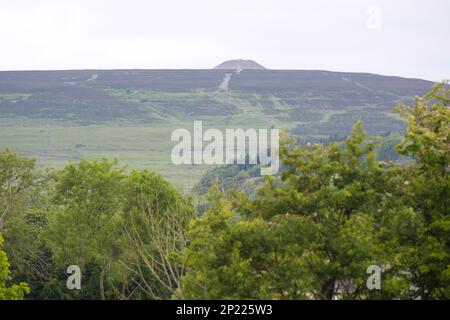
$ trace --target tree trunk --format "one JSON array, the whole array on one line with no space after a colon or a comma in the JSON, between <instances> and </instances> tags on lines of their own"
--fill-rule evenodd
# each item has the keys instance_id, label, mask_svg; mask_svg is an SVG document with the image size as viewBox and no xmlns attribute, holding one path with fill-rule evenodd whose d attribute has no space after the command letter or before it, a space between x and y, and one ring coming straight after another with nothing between
<instances>
[{"instance_id":1,"label":"tree trunk","mask_svg":"<svg viewBox=\"0 0 450 320\"><path fill-rule=\"evenodd\" d=\"M334 279L327 281L322 287L322 299L327 300L332 300L334 296L335 292L335 280Z\"/></svg>"},{"instance_id":2,"label":"tree trunk","mask_svg":"<svg viewBox=\"0 0 450 320\"><path fill-rule=\"evenodd\" d=\"M101 300L106 300L104 286L104 280L105 272L102 267L102 270L100 274L99 284L100 290L100 294Z\"/></svg>"}]
</instances>

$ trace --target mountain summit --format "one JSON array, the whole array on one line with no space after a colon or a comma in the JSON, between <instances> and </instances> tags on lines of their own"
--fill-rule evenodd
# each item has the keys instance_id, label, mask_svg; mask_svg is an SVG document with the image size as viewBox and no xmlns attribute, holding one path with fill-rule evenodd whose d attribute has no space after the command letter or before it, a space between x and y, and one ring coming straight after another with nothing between
<instances>
[{"instance_id":1,"label":"mountain summit","mask_svg":"<svg viewBox=\"0 0 450 320\"><path fill-rule=\"evenodd\" d=\"M256 62L252 60L248 60L239 59L235 60L228 60L215 67L214 69L238 70L239 71L247 69L265 69L265 68Z\"/></svg>"}]
</instances>

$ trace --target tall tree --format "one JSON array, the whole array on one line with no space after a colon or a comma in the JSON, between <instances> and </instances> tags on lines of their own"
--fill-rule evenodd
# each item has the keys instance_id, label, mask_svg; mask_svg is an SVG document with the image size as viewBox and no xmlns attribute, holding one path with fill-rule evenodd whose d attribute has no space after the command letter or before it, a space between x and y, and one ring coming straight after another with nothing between
<instances>
[{"instance_id":1,"label":"tall tree","mask_svg":"<svg viewBox=\"0 0 450 320\"><path fill-rule=\"evenodd\" d=\"M7 149L0 153L0 231L4 228L5 220L8 216L20 212L27 205L29 198L29 192L32 188L34 184L34 170L35 164L33 159L22 157Z\"/></svg>"},{"instance_id":2,"label":"tall tree","mask_svg":"<svg viewBox=\"0 0 450 320\"><path fill-rule=\"evenodd\" d=\"M106 299L108 294L106 286L107 274L111 269L115 252L114 243L114 230L115 224L120 216L122 199L122 181L124 177L123 170L117 167L117 163L104 160L99 162L82 160L79 164L71 164L58 173L54 196L55 212L52 216L46 232L46 238L52 251L54 261L63 274L68 265L77 265L82 269L84 289L79 294L81 298L95 298Z\"/></svg>"},{"instance_id":3,"label":"tall tree","mask_svg":"<svg viewBox=\"0 0 450 320\"><path fill-rule=\"evenodd\" d=\"M46 224L48 207L47 196L49 189L47 175L35 169L35 160L17 154L9 150L0 152L0 228L5 240L4 248L11 266L10 275L14 282L28 282L32 290L32 294L27 297L32 297L40 290L53 272L53 267L49 259L49 254L39 237Z\"/></svg>"},{"instance_id":4,"label":"tall tree","mask_svg":"<svg viewBox=\"0 0 450 320\"><path fill-rule=\"evenodd\" d=\"M121 298L127 299L134 298L169 299L180 285L180 279L184 272L184 264L179 258L181 252L187 245L187 238L186 231L188 223L194 216L193 207L189 199L185 199L166 181L158 174L147 171L140 172L134 171L128 175L124 182L124 188L125 202L123 214L123 221L119 228L120 245L122 254L120 261L121 272L127 275L127 290L122 290Z\"/></svg>"},{"instance_id":5,"label":"tall tree","mask_svg":"<svg viewBox=\"0 0 450 320\"><path fill-rule=\"evenodd\" d=\"M404 140L398 147L398 152L415 160L412 164L405 166L403 174L405 178L404 191L405 202L411 206L416 214L420 215L423 222L423 226L419 235L413 244L415 248L412 254L407 256L406 264L411 278L413 295L425 299L450 299L450 161L450 90L447 84L441 83L435 85L429 93L422 97L417 97L412 108L402 104L396 109L408 120L408 129Z\"/></svg>"}]
</instances>

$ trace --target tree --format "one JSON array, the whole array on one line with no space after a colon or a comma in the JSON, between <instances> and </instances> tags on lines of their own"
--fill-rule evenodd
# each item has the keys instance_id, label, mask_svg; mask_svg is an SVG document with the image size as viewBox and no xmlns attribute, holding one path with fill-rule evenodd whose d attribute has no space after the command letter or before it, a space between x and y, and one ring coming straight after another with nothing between
<instances>
[{"instance_id":1,"label":"tree","mask_svg":"<svg viewBox=\"0 0 450 320\"><path fill-rule=\"evenodd\" d=\"M70 293L62 293L64 298L105 299L165 299L170 297L179 285L179 279L184 271L184 266L177 257L186 244L185 232L188 221L195 214L190 201L185 199L166 181L160 175L147 171L125 173L123 169L117 168L117 163L104 160L100 162L82 160L78 165L71 164L56 175L56 183L53 197L54 209L44 236L52 252L52 257L62 276L67 265L78 265L82 272L82 291ZM53 290L64 286L62 278L49 284Z\"/></svg>"},{"instance_id":2,"label":"tree","mask_svg":"<svg viewBox=\"0 0 450 320\"><path fill-rule=\"evenodd\" d=\"M10 274L8 261L5 251L0 250L0 300L19 300L24 298L25 294L29 294L29 286L23 282L18 285L7 286L7 282L9 279ZM3 238L0 233L0 249L3 244Z\"/></svg>"},{"instance_id":3,"label":"tree","mask_svg":"<svg viewBox=\"0 0 450 320\"><path fill-rule=\"evenodd\" d=\"M424 224L414 243L408 242L415 248L410 255L405 256L405 264L411 277L413 296L425 299L450 299L450 178L449 174L450 156L450 90L447 84L441 83L435 85L431 91L423 97L416 97L413 107L399 105L396 110L408 120L408 128L405 138L398 147L399 153L414 159L414 163L405 167L403 172L405 181L404 188L404 200L421 218Z\"/></svg>"},{"instance_id":4,"label":"tree","mask_svg":"<svg viewBox=\"0 0 450 320\"><path fill-rule=\"evenodd\" d=\"M10 274L12 282L27 282L32 289L32 294L26 297L31 299L43 286L53 272L53 267L49 261L50 255L39 237L47 222L48 196L48 180L46 174L35 169L35 160L21 156L9 150L0 152L0 228L5 240L4 249L11 265Z\"/></svg>"},{"instance_id":5,"label":"tree","mask_svg":"<svg viewBox=\"0 0 450 320\"><path fill-rule=\"evenodd\" d=\"M377 154L377 158L382 161L396 161L401 159L401 155L398 153L396 149L397 145L401 143L402 139L402 137L398 134L391 134L387 136L382 138L380 142L377 146L376 148Z\"/></svg>"},{"instance_id":6,"label":"tree","mask_svg":"<svg viewBox=\"0 0 450 320\"><path fill-rule=\"evenodd\" d=\"M0 153L0 232L4 228L5 220L7 216L20 212L23 207L27 204L29 193L28 193L34 185L34 170L35 164L33 159L22 157L7 149Z\"/></svg>"},{"instance_id":7,"label":"tree","mask_svg":"<svg viewBox=\"0 0 450 320\"><path fill-rule=\"evenodd\" d=\"M189 199L183 199L179 193L166 181L158 174L147 171L140 172L134 171L127 176L124 182L125 198L125 204L123 214L123 220L119 229L121 240L120 244L122 255L120 262L120 273L128 275L124 282L128 283L126 290L121 290L121 298L125 299L136 298L169 299L180 285L179 281L184 272L184 263L178 258L187 244L186 228L188 223L194 215L194 211Z\"/></svg>"},{"instance_id":8,"label":"tree","mask_svg":"<svg viewBox=\"0 0 450 320\"><path fill-rule=\"evenodd\" d=\"M105 160L99 162L82 160L78 165L70 164L57 174L53 201L56 206L45 235L53 256L56 265L63 275L68 265L77 265L82 269L84 290L73 295L80 294L82 298L96 299L94 298L106 299L108 294L106 286L107 274L111 269L117 255L114 243L114 230L117 222L120 217L122 200L122 181L124 177L123 170L116 167L118 163Z\"/></svg>"}]
</instances>

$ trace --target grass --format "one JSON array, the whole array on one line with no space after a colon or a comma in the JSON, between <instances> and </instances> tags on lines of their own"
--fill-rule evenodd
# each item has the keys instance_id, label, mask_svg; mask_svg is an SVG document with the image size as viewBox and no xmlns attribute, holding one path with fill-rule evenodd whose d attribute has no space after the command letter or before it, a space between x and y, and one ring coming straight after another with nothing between
<instances>
[{"instance_id":1,"label":"grass","mask_svg":"<svg viewBox=\"0 0 450 320\"><path fill-rule=\"evenodd\" d=\"M69 160L76 161L80 159L100 159L104 157L112 159L116 158L123 164L129 165L129 169L148 169L158 172L182 189L187 189L197 182L207 168L199 166L176 166L171 163L170 154L171 149L175 143L170 141L170 136L174 127L161 126L143 127L116 127L109 125L71 126L59 126L54 124L49 126L5 127L0 127L0 149L9 148L19 153L36 157L40 167L61 168L66 165ZM186 124L186 129L193 126Z\"/></svg>"},{"instance_id":2,"label":"grass","mask_svg":"<svg viewBox=\"0 0 450 320\"><path fill-rule=\"evenodd\" d=\"M134 107L149 111L153 120L151 124L140 123L138 119L122 117L116 120L104 121L97 124L80 124L80 122L68 120L32 119L20 116L12 117L0 117L0 149L9 148L23 154L35 157L40 167L62 168L70 161L85 159L91 160L105 158L116 159L130 169L149 169L160 173L182 191L189 191L211 167L206 165L173 165L170 158L171 150L176 143L170 140L172 130L179 128L185 128L192 132L194 120L202 120L204 129L216 128L224 131L227 128L279 128L299 136L320 137L336 134L344 134L350 130L356 118L364 118L373 131L385 131L400 128L397 115L365 105L366 110L339 108L331 109L314 107L304 102L312 102L316 97L304 93L296 106L291 105L283 98L274 94L236 91L223 93L201 90L185 92L161 92L142 89L138 90L112 89L101 89L121 101L133 103ZM0 102L28 99L30 95L9 93L0 95Z\"/></svg>"}]
</instances>

